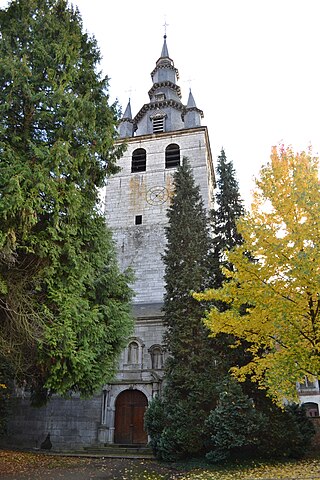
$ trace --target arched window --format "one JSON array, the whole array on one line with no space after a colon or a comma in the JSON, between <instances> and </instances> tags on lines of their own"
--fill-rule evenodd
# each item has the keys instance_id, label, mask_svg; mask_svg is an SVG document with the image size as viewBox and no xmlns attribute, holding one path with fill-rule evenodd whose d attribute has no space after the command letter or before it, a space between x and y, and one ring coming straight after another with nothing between
<instances>
[{"instance_id":1,"label":"arched window","mask_svg":"<svg viewBox=\"0 0 320 480\"><path fill-rule=\"evenodd\" d=\"M306 409L306 413L308 417L318 417L319 415L319 408L317 403L309 402L305 402L304 405Z\"/></svg>"},{"instance_id":2,"label":"arched window","mask_svg":"<svg viewBox=\"0 0 320 480\"><path fill-rule=\"evenodd\" d=\"M146 150L142 148L140 148L133 151L132 156L131 172L133 173L146 171Z\"/></svg>"},{"instance_id":3,"label":"arched window","mask_svg":"<svg viewBox=\"0 0 320 480\"><path fill-rule=\"evenodd\" d=\"M171 144L167 146L165 153L165 168L172 168L176 167L180 165L180 147L176 144Z\"/></svg>"}]
</instances>

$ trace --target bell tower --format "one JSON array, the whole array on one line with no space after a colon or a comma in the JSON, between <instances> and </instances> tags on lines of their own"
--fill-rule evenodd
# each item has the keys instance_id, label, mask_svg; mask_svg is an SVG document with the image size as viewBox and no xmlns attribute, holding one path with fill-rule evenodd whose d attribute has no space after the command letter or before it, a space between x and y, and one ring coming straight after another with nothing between
<instances>
[{"instance_id":1,"label":"bell tower","mask_svg":"<svg viewBox=\"0 0 320 480\"><path fill-rule=\"evenodd\" d=\"M201 126L202 111L198 109L191 91L186 105L182 104L180 87L176 83L179 77L178 71L169 55L165 34L161 55L151 73L152 85L148 93L150 101L142 106L136 116L132 118L130 101L119 124L120 142L126 142L127 149L119 163L121 171L108 180L105 202L107 223L112 230L117 247L118 259L122 268L132 267L136 277L134 285L135 294L134 305L142 304L161 303L164 291L163 278L163 266L161 258L165 244L164 227L167 221L166 212L172 193L172 174L180 163L183 157L187 157L193 169L195 180L200 186L205 206L208 208L211 200L214 177L208 133L206 127Z\"/></svg>"},{"instance_id":2,"label":"bell tower","mask_svg":"<svg viewBox=\"0 0 320 480\"><path fill-rule=\"evenodd\" d=\"M207 127L200 125L204 114L196 105L191 89L186 104L182 103L181 90L177 83L179 76L178 71L169 55L165 34L161 54L151 74L152 85L149 91L149 103L144 104L133 118L129 101L119 125L119 143L125 143L127 148L119 162L120 171L108 180L105 199L107 224L112 230L121 269L132 267L135 277L132 287L135 293L132 306L135 319L135 332L122 355L116 381L105 388L104 411L99 440L111 443L127 434L116 430L121 428L114 419L120 417L115 413L120 402L115 400L121 394L121 401L125 401L129 394L122 394L123 390L134 389L143 393L149 401L156 393L160 393L163 374L164 353L162 347L164 328L161 308L163 303L164 285L164 268L162 256L166 242L165 229L167 222L166 212L173 192L173 173L182 161L183 157L187 157L193 170L195 181L200 187L205 207L209 209L214 185L214 173ZM125 409L131 406L121 406Z\"/></svg>"}]
</instances>

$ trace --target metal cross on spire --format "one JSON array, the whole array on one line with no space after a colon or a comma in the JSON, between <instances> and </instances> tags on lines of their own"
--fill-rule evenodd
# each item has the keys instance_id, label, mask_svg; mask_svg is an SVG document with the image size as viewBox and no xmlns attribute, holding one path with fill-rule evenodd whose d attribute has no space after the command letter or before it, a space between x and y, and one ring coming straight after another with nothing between
<instances>
[{"instance_id":1,"label":"metal cross on spire","mask_svg":"<svg viewBox=\"0 0 320 480\"><path fill-rule=\"evenodd\" d=\"M165 16L165 21L163 25L164 27L165 32L164 35L165 39L166 37L167 28L169 25L168 23L167 25L166 18Z\"/></svg>"},{"instance_id":2,"label":"metal cross on spire","mask_svg":"<svg viewBox=\"0 0 320 480\"><path fill-rule=\"evenodd\" d=\"M129 93L129 102L131 99L132 92L134 92L137 90L131 86L130 87L130 88L126 90L125 89L125 93Z\"/></svg>"}]
</instances>

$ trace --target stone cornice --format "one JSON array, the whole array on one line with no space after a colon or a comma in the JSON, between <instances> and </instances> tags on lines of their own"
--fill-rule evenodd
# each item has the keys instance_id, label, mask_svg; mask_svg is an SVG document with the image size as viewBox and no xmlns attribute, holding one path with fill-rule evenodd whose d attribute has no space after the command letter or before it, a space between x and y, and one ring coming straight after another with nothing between
<instances>
[{"instance_id":1,"label":"stone cornice","mask_svg":"<svg viewBox=\"0 0 320 480\"><path fill-rule=\"evenodd\" d=\"M204 115L202 110L196 107L186 107L185 109L184 116L187 112L191 111L195 111L199 113L202 119L203 117L204 119Z\"/></svg>"},{"instance_id":2,"label":"stone cornice","mask_svg":"<svg viewBox=\"0 0 320 480\"><path fill-rule=\"evenodd\" d=\"M179 78L179 74L178 69L174 67L174 66L169 63L164 63L166 64L158 64L151 73L151 75L152 79L157 70L162 69L170 69L175 71L176 77L178 80Z\"/></svg>"},{"instance_id":3,"label":"stone cornice","mask_svg":"<svg viewBox=\"0 0 320 480\"><path fill-rule=\"evenodd\" d=\"M181 91L180 87L172 82L168 81L164 81L164 82L155 83L149 91L148 94L150 99L151 99L154 92L156 90L159 88L164 87L168 87L175 91L178 94L179 98L182 98Z\"/></svg>"},{"instance_id":4,"label":"stone cornice","mask_svg":"<svg viewBox=\"0 0 320 480\"><path fill-rule=\"evenodd\" d=\"M128 122L133 124L134 122L132 118L126 117L124 118L123 118L119 120L119 124L121 123Z\"/></svg>"}]
</instances>

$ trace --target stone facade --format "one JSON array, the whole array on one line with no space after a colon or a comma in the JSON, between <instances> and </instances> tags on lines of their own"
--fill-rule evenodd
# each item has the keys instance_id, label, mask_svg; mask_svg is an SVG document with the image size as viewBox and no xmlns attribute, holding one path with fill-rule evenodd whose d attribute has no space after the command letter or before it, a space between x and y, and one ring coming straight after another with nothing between
<instances>
[{"instance_id":1,"label":"stone facade","mask_svg":"<svg viewBox=\"0 0 320 480\"><path fill-rule=\"evenodd\" d=\"M162 341L164 330L162 319L161 304L145 304L134 307L134 313L136 318L134 335L129 339L127 347L122 353L119 364L119 369L115 381L110 384L105 386L103 390L102 409L102 418L98 436L98 441L102 443L114 443L115 439L115 432L116 402L119 394L128 390L136 390L143 393L148 402L156 395L161 393L163 373L163 366L165 359L165 353L162 347Z\"/></svg>"},{"instance_id":2,"label":"stone facade","mask_svg":"<svg viewBox=\"0 0 320 480\"><path fill-rule=\"evenodd\" d=\"M127 140L127 149L119 163L121 170L118 174L109 179L106 190L106 212L107 222L113 232L119 261L122 270L131 267L135 273L133 309L136 320L134 336L129 341L128 347L122 355L116 382L106 387L109 402L105 422L99 437L100 441L113 443L116 405L115 400L119 393L130 388L136 389L144 393L149 401L156 393L161 393L164 356L162 344L164 331L161 309L164 291L164 267L161 256L164 250L166 240L164 228L167 223L166 211L173 191L173 173L176 168L165 168L165 153L168 146L173 144L179 146L180 158L187 157L193 168L195 180L200 187L206 208L210 208L214 176L208 136L206 127L195 128L134 137ZM145 170L141 172L132 172L132 162L133 154L138 148L146 151L146 163ZM134 366L130 360L130 347L132 343L137 345L138 360ZM161 190L161 199L151 198L155 188ZM160 356L155 369L154 350ZM140 216L141 223L136 224L136 216Z\"/></svg>"}]
</instances>

